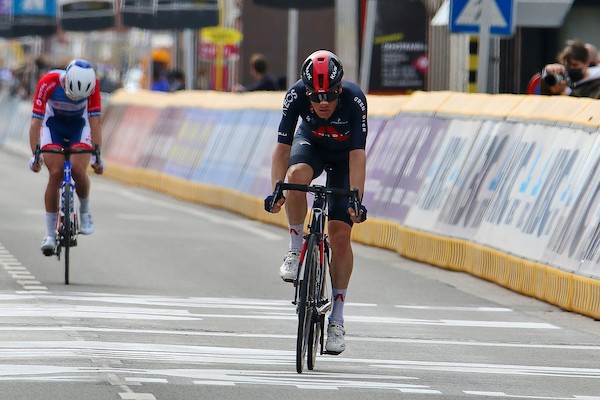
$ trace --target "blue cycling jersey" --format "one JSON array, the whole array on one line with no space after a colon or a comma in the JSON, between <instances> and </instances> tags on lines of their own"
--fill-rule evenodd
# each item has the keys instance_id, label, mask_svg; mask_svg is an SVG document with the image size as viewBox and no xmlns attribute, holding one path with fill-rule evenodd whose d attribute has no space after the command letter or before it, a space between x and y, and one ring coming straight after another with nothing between
<instances>
[{"instance_id":1,"label":"blue cycling jersey","mask_svg":"<svg viewBox=\"0 0 600 400\"><path fill-rule=\"evenodd\" d=\"M291 145L299 116L302 120L298 130L305 132L305 137L314 145L328 151L335 152L347 152L358 149L365 149L368 128L367 123L367 103L365 95L357 84L346 80L342 80L342 90L339 96L337 108L329 118L325 120L318 117L312 107L302 80L298 80L286 93L283 106L283 115L279 127L278 142Z\"/></svg>"}]
</instances>

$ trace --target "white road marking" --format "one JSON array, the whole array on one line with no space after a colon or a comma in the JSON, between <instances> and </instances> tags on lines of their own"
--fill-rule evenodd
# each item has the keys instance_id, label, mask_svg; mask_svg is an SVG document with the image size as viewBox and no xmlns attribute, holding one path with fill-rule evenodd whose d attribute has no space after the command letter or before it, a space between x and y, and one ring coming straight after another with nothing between
<instances>
[{"instance_id":1,"label":"white road marking","mask_svg":"<svg viewBox=\"0 0 600 400\"><path fill-rule=\"evenodd\" d=\"M7 250L1 242L0 245L0 265L21 287L27 291L34 291L40 293L47 293L48 288L42 285L28 270L23 264Z\"/></svg>"},{"instance_id":2,"label":"white road marking","mask_svg":"<svg viewBox=\"0 0 600 400\"><path fill-rule=\"evenodd\" d=\"M37 341L29 338L17 341L0 342L0 381L105 382L108 376L114 376L111 382L122 383L126 393L128 384L161 383L168 384L171 379L188 379L195 385L231 386L240 385L265 385L288 386L304 390L336 390L343 389L384 390L427 395L442 395L437 388L419 384L418 377L404 375L410 371L425 371L451 374L452 376L486 374L537 377L541 376L589 379L600 379L600 369L551 366L490 364L447 361L434 361L332 357L318 357L321 370L339 370L341 366L358 366L357 370L380 369L400 372L375 374L322 373L315 371L301 375L294 373L295 352L278 349L186 345L168 344L179 341L177 335L204 337L228 337L294 340L295 334L238 333L222 331L156 330L86 326L86 318L153 319L247 318L296 320L294 306L287 300L150 296L85 293L22 295L6 293L0 295L0 316L24 315L39 318L39 325L10 324L10 320L0 326L0 332L9 333L3 337L21 338L19 331L35 336L35 332L64 332L66 340L51 340ZM346 340L433 345L535 348L554 348L568 350L599 351L600 346L536 344L365 337L348 335ZM464 326L464 320L451 320L388 318L370 320L366 317L352 316L356 323L391 323ZM553 325L522 322L484 321L466 321L497 327L508 324L512 328L557 329ZM232 314L192 313L193 308L212 308L219 310L231 310ZM64 318L79 318L78 326L65 325ZM140 335L156 335L155 340L139 342ZM98 337L119 337L119 342L99 341ZM47 324L45 317L60 320L61 324ZM600 400L593 397L575 397L570 400ZM168 367L182 365L187 368L154 368L163 364ZM231 370L213 368L231 365ZM542 399L559 400L563 398L538 397ZM254 367L260 370L246 370L243 366ZM63 360L70 360L71 365L66 367ZM485 391L473 395L485 397ZM149 394L127 393L132 396ZM522 396L504 395L509 398ZM120 336L103 335L113 333ZM174 340L165 339L170 335Z\"/></svg>"},{"instance_id":3,"label":"white road marking","mask_svg":"<svg viewBox=\"0 0 600 400\"><path fill-rule=\"evenodd\" d=\"M538 396L516 395L509 395L503 392L485 391L462 391L466 394L469 394L478 396L489 397L517 398L524 399L554 400L600 400L600 396L578 396L576 395L572 397L554 397Z\"/></svg>"},{"instance_id":4,"label":"white road marking","mask_svg":"<svg viewBox=\"0 0 600 400\"><path fill-rule=\"evenodd\" d=\"M127 382L140 383L168 383L168 380L163 378L154 378L134 377L125 377L125 381Z\"/></svg>"},{"instance_id":5,"label":"white road marking","mask_svg":"<svg viewBox=\"0 0 600 400\"><path fill-rule=\"evenodd\" d=\"M55 305L41 304L33 306L26 304L16 304L4 305L0 304L0 317L75 318L89 318L147 320L195 321L213 318L224 319L277 320L297 320L296 315L290 310L289 315L257 314L214 314L206 313L196 314L187 310L171 309L158 309L137 307L74 306L69 304ZM345 317L346 321L359 324L427 325L432 326L461 327L498 328L523 329L560 329L559 327L546 323L501 321L459 320L432 320L404 318L360 316L350 315Z\"/></svg>"},{"instance_id":6,"label":"white road marking","mask_svg":"<svg viewBox=\"0 0 600 400\"><path fill-rule=\"evenodd\" d=\"M120 328L101 328L81 326L28 326L24 327L18 326L0 326L0 332L31 332L35 331L46 332L77 332L100 333L130 334L136 337L140 335L175 336L218 337L243 338L262 338L291 340L296 338L295 334L240 333L210 331L212 332L198 331L163 330ZM586 345L552 344L518 343L467 341L461 341L426 339L410 339L387 337L354 337L348 334L345 341L356 342L365 342L432 345L463 346L502 348L551 349L578 351L600 351L600 346Z\"/></svg>"},{"instance_id":7,"label":"white road marking","mask_svg":"<svg viewBox=\"0 0 600 400\"><path fill-rule=\"evenodd\" d=\"M120 396L122 400L156 400L155 396L149 393L119 393Z\"/></svg>"}]
</instances>

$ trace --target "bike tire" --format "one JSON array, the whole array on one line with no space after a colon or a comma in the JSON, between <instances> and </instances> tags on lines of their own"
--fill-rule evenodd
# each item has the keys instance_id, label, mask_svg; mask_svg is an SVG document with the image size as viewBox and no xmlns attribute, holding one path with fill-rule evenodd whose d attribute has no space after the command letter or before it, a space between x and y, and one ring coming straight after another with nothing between
<instances>
[{"instance_id":1,"label":"bike tire","mask_svg":"<svg viewBox=\"0 0 600 400\"><path fill-rule=\"evenodd\" d=\"M317 310L319 304L323 298L325 289L325 278L324 273L325 269L320 265L321 253L318 241L313 248L312 277L312 290L309 296L315 306L311 308L311 320L310 335L308 345L307 366L310 371L314 369L319 349L319 343L321 346L321 354L323 354L323 333L324 315L319 314ZM317 282L318 279L322 282Z\"/></svg>"},{"instance_id":2,"label":"bike tire","mask_svg":"<svg viewBox=\"0 0 600 400\"><path fill-rule=\"evenodd\" d=\"M324 303L330 301L329 297L327 276L329 276L330 256L329 245L326 237L324 240L324 253L323 260L324 264L322 270L320 291L321 293L321 299ZM321 314L319 320L320 334L318 338L320 347L320 354L323 355L325 351L325 314Z\"/></svg>"},{"instance_id":3,"label":"bike tire","mask_svg":"<svg viewBox=\"0 0 600 400\"><path fill-rule=\"evenodd\" d=\"M71 219L72 219L71 212L69 205L75 199L72 199L73 193L70 185L65 185L64 189L64 193L61 197L63 202L62 207L64 216L63 221L63 226L64 240L63 244L64 250L65 284L68 285L69 284L70 262L70 251L72 234L73 234L72 230Z\"/></svg>"},{"instance_id":4,"label":"bike tire","mask_svg":"<svg viewBox=\"0 0 600 400\"><path fill-rule=\"evenodd\" d=\"M318 298L316 291L317 268L319 267L320 253L317 235L310 235L307 242L307 248L305 258L305 275L308 283L307 287L308 317L309 319L305 325L309 332L304 332L307 343L306 355L307 367L310 371L314 369L316 357L316 352L318 347L317 342L319 335L318 327L319 315L316 310L316 306Z\"/></svg>"},{"instance_id":5,"label":"bike tire","mask_svg":"<svg viewBox=\"0 0 600 400\"><path fill-rule=\"evenodd\" d=\"M296 337L296 372L301 374L304 369L304 361L307 356L307 352L310 354L309 348L310 344L310 334L313 326L312 307L310 296L312 286L314 293L313 275L314 271L311 266L315 261L314 251L316 247L317 239L316 235L310 235L307 240L306 253L304 256L304 261L303 268L304 274L302 278L298 283L299 287L298 294L298 334Z\"/></svg>"}]
</instances>

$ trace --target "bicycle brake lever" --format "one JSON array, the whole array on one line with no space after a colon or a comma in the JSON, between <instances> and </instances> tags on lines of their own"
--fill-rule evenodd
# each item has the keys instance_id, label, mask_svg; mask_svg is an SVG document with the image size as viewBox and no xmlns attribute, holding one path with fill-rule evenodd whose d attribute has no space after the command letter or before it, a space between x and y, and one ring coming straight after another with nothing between
<instances>
[{"instance_id":1,"label":"bicycle brake lever","mask_svg":"<svg viewBox=\"0 0 600 400\"><path fill-rule=\"evenodd\" d=\"M40 154L40 144L37 144L34 156L35 156L34 160L34 164L39 164Z\"/></svg>"}]
</instances>

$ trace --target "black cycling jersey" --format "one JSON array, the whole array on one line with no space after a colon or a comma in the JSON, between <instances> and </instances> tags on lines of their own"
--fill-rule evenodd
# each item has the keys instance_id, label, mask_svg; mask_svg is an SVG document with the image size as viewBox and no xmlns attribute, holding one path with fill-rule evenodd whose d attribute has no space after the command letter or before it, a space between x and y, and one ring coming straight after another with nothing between
<instances>
[{"instance_id":1,"label":"black cycling jersey","mask_svg":"<svg viewBox=\"0 0 600 400\"><path fill-rule=\"evenodd\" d=\"M358 149L365 149L367 130L367 104L365 95L357 84L350 81L342 81L342 90L339 96L337 107L331 117L326 120L319 118L311 106L302 80L298 80L286 93L283 106L283 115L279 127L278 142L292 145L295 130L299 117L303 118L298 130L313 133L305 136L314 145L328 151L337 152L347 152Z\"/></svg>"}]
</instances>

